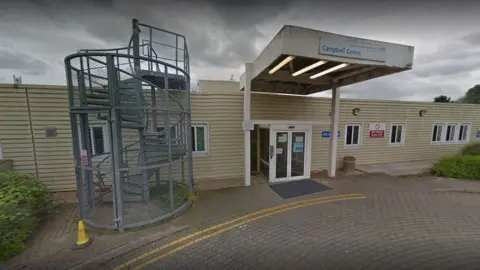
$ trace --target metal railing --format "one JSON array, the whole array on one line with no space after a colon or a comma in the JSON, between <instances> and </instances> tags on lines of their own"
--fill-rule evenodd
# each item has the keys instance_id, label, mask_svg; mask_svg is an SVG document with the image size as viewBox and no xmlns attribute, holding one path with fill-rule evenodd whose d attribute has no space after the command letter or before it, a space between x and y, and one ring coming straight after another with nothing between
<instances>
[{"instance_id":1,"label":"metal railing","mask_svg":"<svg viewBox=\"0 0 480 270\"><path fill-rule=\"evenodd\" d=\"M79 217L88 224L95 227L117 229L121 231L168 218L189 206L188 194L192 192L193 178L191 159L191 125L188 54L185 37L165 30L139 23L134 19L132 25L132 36L127 47L108 49L84 49L75 54L67 56L65 60L69 98L74 154L76 162L77 194L79 198ZM154 39L159 33L172 35L175 42L174 46ZM170 57L160 50L163 47L175 50L174 57ZM170 131L172 127L179 132L172 136ZM148 37L141 39L140 33L147 33ZM165 127L163 131L157 132L158 126ZM101 119L104 124L97 124Z\"/></svg>"}]
</instances>

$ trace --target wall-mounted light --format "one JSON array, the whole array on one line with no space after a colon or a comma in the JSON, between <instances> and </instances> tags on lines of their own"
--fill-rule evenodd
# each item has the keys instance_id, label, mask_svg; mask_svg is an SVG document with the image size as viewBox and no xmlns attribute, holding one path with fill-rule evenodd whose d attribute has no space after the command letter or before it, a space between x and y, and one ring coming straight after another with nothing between
<instances>
[{"instance_id":1,"label":"wall-mounted light","mask_svg":"<svg viewBox=\"0 0 480 270\"><path fill-rule=\"evenodd\" d=\"M360 108L354 108L352 111L353 115L358 115L360 112Z\"/></svg>"},{"instance_id":2,"label":"wall-mounted light","mask_svg":"<svg viewBox=\"0 0 480 270\"><path fill-rule=\"evenodd\" d=\"M423 117L424 116L426 115L427 111L425 110L420 110L419 112L419 116Z\"/></svg>"}]
</instances>

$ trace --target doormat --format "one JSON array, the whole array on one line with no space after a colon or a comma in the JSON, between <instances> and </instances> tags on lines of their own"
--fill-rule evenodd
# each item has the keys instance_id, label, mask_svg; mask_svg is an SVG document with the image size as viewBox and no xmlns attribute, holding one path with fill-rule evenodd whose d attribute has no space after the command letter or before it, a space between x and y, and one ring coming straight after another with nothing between
<instances>
[{"instance_id":1,"label":"doormat","mask_svg":"<svg viewBox=\"0 0 480 270\"><path fill-rule=\"evenodd\" d=\"M331 188L315 181L310 179L305 179L303 180L293 181L289 182L273 184L269 185L271 189L284 199L288 199L291 198L310 194L323 191L330 190Z\"/></svg>"}]
</instances>

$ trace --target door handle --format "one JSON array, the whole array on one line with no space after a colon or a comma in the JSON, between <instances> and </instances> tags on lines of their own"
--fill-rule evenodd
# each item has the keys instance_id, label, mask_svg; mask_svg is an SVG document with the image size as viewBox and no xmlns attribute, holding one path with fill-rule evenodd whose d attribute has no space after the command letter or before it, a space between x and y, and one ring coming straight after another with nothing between
<instances>
[{"instance_id":1,"label":"door handle","mask_svg":"<svg viewBox=\"0 0 480 270\"><path fill-rule=\"evenodd\" d=\"M269 149L270 149L269 153L270 151L270 159L274 158L273 157L274 146L272 145L271 144Z\"/></svg>"}]
</instances>

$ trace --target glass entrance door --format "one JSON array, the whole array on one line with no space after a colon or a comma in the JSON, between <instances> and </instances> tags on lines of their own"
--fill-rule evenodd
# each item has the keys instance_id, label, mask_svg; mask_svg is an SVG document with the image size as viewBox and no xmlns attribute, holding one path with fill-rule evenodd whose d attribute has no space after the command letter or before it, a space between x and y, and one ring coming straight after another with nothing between
<instances>
[{"instance_id":1,"label":"glass entrance door","mask_svg":"<svg viewBox=\"0 0 480 270\"><path fill-rule=\"evenodd\" d=\"M307 147L306 147L308 131L286 131L274 130L272 136L274 139L272 149L274 154L271 157L270 164L272 164L272 171L270 181L280 181L304 179L307 178L309 173L307 169L306 156Z\"/></svg>"},{"instance_id":2,"label":"glass entrance door","mask_svg":"<svg viewBox=\"0 0 480 270\"><path fill-rule=\"evenodd\" d=\"M287 132L277 132L276 135L276 147L275 151L276 161L275 179L286 179L288 175L288 167L289 139L288 141L289 133Z\"/></svg>"},{"instance_id":3,"label":"glass entrance door","mask_svg":"<svg viewBox=\"0 0 480 270\"><path fill-rule=\"evenodd\" d=\"M290 163L291 169L291 178L298 177L303 177L305 173L305 139L306 135L305 132L292 132L291 149L291 159Z\"/></svg>"}]
</instances>

